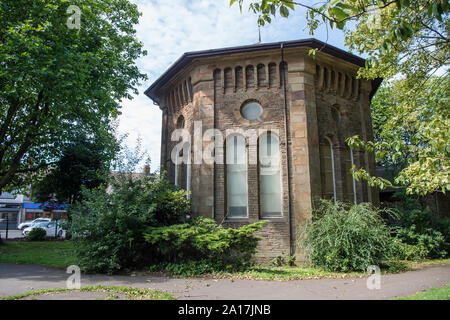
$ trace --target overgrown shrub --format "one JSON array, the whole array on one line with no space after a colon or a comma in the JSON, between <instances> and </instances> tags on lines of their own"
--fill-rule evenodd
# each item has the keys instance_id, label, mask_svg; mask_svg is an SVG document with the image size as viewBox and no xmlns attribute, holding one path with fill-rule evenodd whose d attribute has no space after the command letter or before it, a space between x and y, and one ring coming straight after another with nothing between
<instances>
[{"instance_id":1,"label":"overgrown shrub","mask_svg":"<svg viewBox=\"0 0 450 320\"><path fill-rule=\"evenodd\" d=\"M422 260L427 257L428 251L424 246L418 245L411 245L403 242L398 238L393 238L393 256L398 260L404 260L413 261Z\"/></svg>"},{"instance_id":2,"label":"overgrown shrub","mask_svg":"<svg viewBox=\"0 0 450 320\"><path fill-rule=\"evenodd\" d=\"M154 258L157 254L152 246L144 240L143 234L148 226L163 226L184 221L186 216L190 211L190 203L187 199L187 192L169 184L165 178L158 178L144 177L137 179L127 174L120 174L111 183L110 191L102 189L84 191L82 202L72 206L69 210L72 217L72 224L69 230L73 236L80 267L86 271L113 273L123 269L134 269L143 267L155 262Z\"/></svg>"},{"instance_id":3,"label":"overgrown shrub","mask_svg":"<svg viewBox=\"0 0 450 320\"><path fill-rule=\"evenodd\" d=\"M34 228L27 234L26 239L30 241L44 241L46 238L46 232L44 229L40 228Z\"/></svg>"},{"instance_id":4,"label":"overgrown shrub","mask_svg":"<svg viewBox=\"0 0 450 320\"><path fill-rule=\"evenodd\" d=\"M190 202L187 198L188 193L172 185L164 178L146 178L135 179L127 175L121 175L113 181L109 192L103 189L84 191L82 202L71 207L72 225L70 229L75 243L75 251L78 257L80 266L84 271L114 273L124 269L142 269L154 265L156 269L164 267L177 273L208 272L219 269L241 268L247 264L255 251L259 238L253 234L262 228L264 221L237 229L226 229L218 225L211 219L199 218L186 222L186 216L190 214Z\"/></svg>"},{"instance_id":5,"label":"overgrown shrub","mask_svg":"<svg viewBox=\"0 0 450 320\"><path fill-rule=\"evenodd\" d=\"M379 211L369 204L365 203L351 206L341 203L336 204L327 200L317 201L313 214L312 222L306 224L300 233L300 246L304 248L313 265L332 271L365 271L369 265L382 265L393 257L393 240L390 234L390 230L381 216Z\"/></svg>"},{"instance_id":6,"label":"overgrown shrub","mask_svg":"<svg viewBox=\"0 0 450 320\"><path fill-rule=\"evenodd\" d=\"M401 228L396 230L397 237L404 243L410 246L416 247L421 253L418 257L418 259L430 258L431 259L437 259L445 257L447 255L447 251L445 250L446 244L445 239L441 232L430 228L424 229L421 233L417 232L415 225L408 228Z\"/></svg>"},{"instance_id":7,"label":"overgrown shrub","mask_svg":"<svg viewBox=\"0 0 450 320\"><path fill-rule=\"evenodd\" d=\"M388 221L393 228L396 236L402 243L409 246L403 246L406 251L403 255L410 258L407 260L418 260L427 258L431 259L442 258L448 256L450 243L450 219L447 218L441 219L434 215L428 207L423 207L419 201L400 192L393 195L397 201L394 209L396 212L395 218ZM417 254L410 254L414 251Z\"/></svg>"},{"instance_id":8,"label":"overgrown shrub","mask_svg":"<svg viewBox=\"0 0 450 320\"><path fill-rule=\"evenodd\" d=\"M256 251L257 244L260 239L254 233L262 229L267 221L263 221L244 226L238 229L226 229L219 225L214 220L206 218L199 217L187 223L163 227L148 227L144 233L145 240L154 247L157 252L158 260L168 264L168 269L171 266L191 262L195 262L192 267L199 268L203 268L210 271L220 269L241 268L250 262L252 256Z\"/></svg>"}]
</instances>

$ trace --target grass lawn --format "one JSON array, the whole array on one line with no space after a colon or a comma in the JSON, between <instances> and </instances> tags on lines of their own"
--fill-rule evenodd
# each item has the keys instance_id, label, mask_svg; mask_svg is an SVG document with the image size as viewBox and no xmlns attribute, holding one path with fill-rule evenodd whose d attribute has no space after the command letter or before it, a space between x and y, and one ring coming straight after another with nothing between
<instances>
[{"instance_id":1,"label":"grass lawn","mask_svg":"<svg viewBox=\"0 0 450 320\"><path fill-rule=\"evenodd\" d=\"M394 300L450 300L450 284L446 286L439 288L433 288L426 291L425 292L421 292L411 296L397 298Z\"/></svg>"},{"instance_id":2,"label":"grass lawn","mask_svg":"<svg viewBox=\"0 0 450 320\"><path fill-rule=\"evenodd\" d=\"M61 267L65 268L76 263L73 251L73 243L70 241L54 241L36 242L14 241L4 241L3 245L0 245L0 262L7 263L30 264L34 264L52 267Z\"/></svg>"},{"instance_id":3,"label":"grass lawn","mask_svg":"<svg viewBox=\"0 0 450 320\"><path fill-rule=\"evenodd\" d=\"M276 267L260 265L261 266L256 266L247 271L230 273L222 272L224 273L217 273L208 275L204 275L205 277L222 278L238 279L261 280L275 280L279 281L296 280L309 279L332 278L364 277L367 274L360 272L343 273L327 271L316 267L302 266L288 267L290 266Z\"/></svg>"}]
</instances>

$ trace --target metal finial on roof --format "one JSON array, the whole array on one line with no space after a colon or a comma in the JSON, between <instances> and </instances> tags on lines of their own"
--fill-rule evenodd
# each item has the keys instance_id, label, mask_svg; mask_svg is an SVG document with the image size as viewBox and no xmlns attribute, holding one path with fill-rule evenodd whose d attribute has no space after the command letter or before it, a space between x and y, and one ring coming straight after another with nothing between
<instances>
[{"instance_id":1,"label":"metal finial on roof","mask_svg":"<svg viewBox=\"0 0 450 320\"><path fill-rule=\"evenodd\" d=\"M261 36L261 28L262 27L258 26L258 31L259 35L258 39L258 43L262 43Z\"/></svg>"}]
</instances>

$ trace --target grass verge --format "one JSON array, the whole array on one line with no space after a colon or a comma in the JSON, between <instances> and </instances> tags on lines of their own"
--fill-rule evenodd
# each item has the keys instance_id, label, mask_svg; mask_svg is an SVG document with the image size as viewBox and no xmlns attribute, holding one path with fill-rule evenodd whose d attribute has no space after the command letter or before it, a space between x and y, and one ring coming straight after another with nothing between
<instances>
[{"instance_id":1,"label":"grass verge","mask_svg":"<svg viewBox=\"0 0 450 320\"><path fill-rule=\"evenodd\" d=\"M63 288L45 289L27 292L22 294L10 296L6 298L0 298L0 300L18 300L23 299L29 297L33 297L42 295L47 294L55 294L63 292L105 292L109 294L107 300L114 300L118 298L117 294L125 294L125 298L128 300L177 300L174 296L168 293L163 291L144 288L135 288L119 286L90 286L88 287L84 287L80 289L69 289Z\"/></svg>"},{"instance_id":2,"label":"grass verge","mask_svg":"<svg viewBox=\"0 0 450 320\"><path fill-rule=\"evenodd\" d=\"M252 267L245 271L229 272L224 271L220 272L204 273L203 274L194 272L188 265L179 265L185 268L173 268L176 270L188 270L184 272L170 272L163 270L152 274L167 276L173 276L183 278L202 278L225 279L265 280L280 281L333 278L331 279L356 278L361 278L369 276L364 272L347 272L349 273L327 271L321 268L304 265L299 265L294 267L286 266L278 267L263 265L257 265ZM382 274L390 274L422 269L427 266L446 264L450 264L450 259L442 259L440 260L430 260L418 262L412 262L402 261L391 263L389 267L381 270Z\"/></svg>"},{"instance_id":3,"label":"grass verge","mask_svg":"<svg viewBox=\"0 0 450 320\"><path fill-rule=\"evenodd\" d=\"M450 300L450 284L446 286L439 288L434 288L427 290L428 291L418 293L414 295L405 297L400 297L393 300Z\"/></svg>"},{"instance_id":4,"label":"grass verge","mask_svg":"<svg viewBox=\"0 0 450 320\"><path fill-rule=\"evenodd\" d=\"M0 248L0 262L6 263L27 264L33 264L54 267L67 267L76 264L74 253L73 243L70 241L50 241L38 242L16 241L4 241Z\"/></svg>"},{"instance_id":5,"label":"grass verge","mask_svg":"<svg viewBox=\"0 0 450 320\"><path fill-rule=\"evenodd\" d=\"M65 268L71 265L77 264L76 258L74 254L74 247L72 241L53 241L37 242L15 241L5 241L0 247L0 262L8 263L29 264L33 264L54 267L61 267ZM331 272L320 268L301 265L294 267L285 266L281 267L277 267L258 265L245 271L237 272L219 272L204 274L193 274L192 277L213 278L243 279L256 280L272 280L279 281L330 278L336 278L365 277L368 275L363 272L353 272L347 273ZM439 260L429 260L417 262L398 262L394 264L387 270L382 271L382 273L396 273L420 269L427 266L442 264L450 264L450 259L443 259ZM166 275L183 276L178 274L172 274L165 272L156 274Z\"/></svg>"}]
</instances>

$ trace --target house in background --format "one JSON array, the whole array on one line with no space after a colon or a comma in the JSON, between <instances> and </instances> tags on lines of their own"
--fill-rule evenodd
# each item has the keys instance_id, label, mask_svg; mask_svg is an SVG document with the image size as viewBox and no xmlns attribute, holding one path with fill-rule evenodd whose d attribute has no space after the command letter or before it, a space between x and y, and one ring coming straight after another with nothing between
<instances>
[{"instance_id":1,"label":"house in background","mask_svg":"<svg viewBox=\"0 0 450 320\"><path fill-rule=\"evenodd\" d=\"M63 219L67 217L67 204L41 203L33 203L30 197L24 195L9 193L2 193L0 196L0 230L5 230L7 225L10 230L16 229L19 224L25 221L33 220L41 217L45 217L53 219Z\"/></svg>"},{"instance_id":2,"label":"house in background","mask_svg":"<svg viewBox=\"0 0 450 320\"><path fill-rule=\"evenodd\" d=\"M26 201L30 201L27 197L23 195L16 195L9 193L4 192L0 194L0 230L5 230L7 225L9 229L16 229L18 224L19 224L23 221L23 214L24 210L23 205Z\"/></svg>"}]
</instances>

